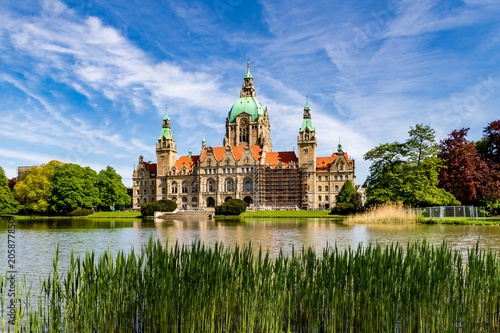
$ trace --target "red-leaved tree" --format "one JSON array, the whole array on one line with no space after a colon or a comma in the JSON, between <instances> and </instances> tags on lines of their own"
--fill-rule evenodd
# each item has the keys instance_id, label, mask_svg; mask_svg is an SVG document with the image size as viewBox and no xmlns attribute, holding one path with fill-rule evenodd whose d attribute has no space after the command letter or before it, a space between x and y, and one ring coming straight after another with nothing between
<instances>
[{"instance_id":1,"label":"red-leaved tree","mask_svg":"<svg viewBox=\"0 0 500 333\"><path fill-rule=\"evenodd\" d=\"M496 194L495 183L494 176L490 167L481 154L479 154L474 143L468 141L466 138L469 128L464 128L459 130L455 130L445 139L441 141L439 146L441 150L438 156L443 160L445 168L441 169L439 177L440 184L444 189L453 194L463 204L473 204L482 199L489 199Z\"/></svg>"}]
</instances>

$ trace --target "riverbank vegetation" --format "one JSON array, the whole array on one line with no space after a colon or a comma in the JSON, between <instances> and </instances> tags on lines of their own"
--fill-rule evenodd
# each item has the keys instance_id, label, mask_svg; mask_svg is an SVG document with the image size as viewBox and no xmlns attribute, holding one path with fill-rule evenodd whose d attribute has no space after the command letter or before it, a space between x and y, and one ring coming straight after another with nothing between
<instances>
[{"instance_id":1,"label":"riverbank vegetation","mask_svg":"<svg viewBox=\"0 0 500 333\"><path fill-rule=\"evenodd\" d=\"M72 255L68 272L58 272L58 256L56 251L53 275L42 281L41 291L30 291L21 283L17 289L16 328L12 331L47 332L121 331L210 332L408 332L497 332L500 328L500 264L498 255L490 250L482 250L477 246L467 251L466 261L462 253L451 249L444 243L440 246L430 246L426 242L404 245L395 244L385 247L372 244L345 250L329 247L319 257L312 248L295 251L289 256L279 255L274 260L260 250L257 255L249 245L230 249L218 244L210 248L199 242L187 245L164 246L151 240L138 254L133 251L126 255L120 251L114 258L109 251L99 256L88 252L82 258ZM5 303L8 280L3 277L0 297ZM38 306L27 307L35 301L38 294Z\"/></svg>"},{"instance_id":2,"label":"riverbank vegetation","mask_svg":"<svg viewBox=\"0 0 500 333\"><path fill-rule=\"evenodd\" d=\"M347 216L344 221L346 223L413 223L418 223L418 217L414 214L412 210L408 210L402 203L396 203L389 202L374 206L373 206L361 212Z\"/></svg>"}]
</instances>

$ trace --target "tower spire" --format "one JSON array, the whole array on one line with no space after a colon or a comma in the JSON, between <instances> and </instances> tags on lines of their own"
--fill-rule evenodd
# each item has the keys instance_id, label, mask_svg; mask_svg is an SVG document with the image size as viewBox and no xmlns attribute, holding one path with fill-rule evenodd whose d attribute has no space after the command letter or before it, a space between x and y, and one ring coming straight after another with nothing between
<instances>
[{"instance_id":1,"label":"tower spire","mask_svg":"<svg viewBox=\"0 0 500 333\"><path fill-rule=\"evenodd\" d=\"M253 83L253 79L252 75L250 71L250 65L248 61L247 64L247 69L246 73L244 77L244 82L242 86L242 89L240 93L240 98L245 97L256 97L256 94L255 89Z\"/></svg>"}]
</instances>

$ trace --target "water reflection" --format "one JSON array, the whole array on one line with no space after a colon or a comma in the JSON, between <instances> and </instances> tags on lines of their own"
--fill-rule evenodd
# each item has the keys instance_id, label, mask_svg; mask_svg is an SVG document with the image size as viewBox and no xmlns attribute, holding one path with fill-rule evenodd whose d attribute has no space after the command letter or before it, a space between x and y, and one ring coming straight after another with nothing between
<instances>
[{"instance_id":1,"label":"water reflection","mask_svg":"<svg viewBox=\"0 0 500 333\"><path fill-rule=\"evenodd\" d=\"M218 242L230 247L251 242L255 252L261 247L275 257L281 248L285 254L290 254L293 248L297 249L312 246L319 255L327 245L336 245L341 249L357 247L359 243L377 243L385 245L397 242L403 245L425 239L432 244L441 244L445 239L453 247L462 250L475 245L479 238L481 247L489 247L498 251L500 247L500 228L493 226L417 225L344 225L335 221L320 219L266 219L213 221L184 218L180 220L150 220L144 221L133 219L98 219L16 220L16 267L19 272L25 274L30 281L38 281L38 277L45 278L52 270L52 262L56 247L60 250L60 271L64 272L68 268L71 249L77 254L84 254L86 250L94 251L99 254L110 248L112 253L123 251L128 252L133 248L137 251L149 240L150 236L172 246L177 242L189 245L195 240L200 240L208 246L213 246ZM0 242L2 249L0 253L0 267L5 271L7 260L6 246L7 242L7 221L3 219L0 223Z\"/></svg>"}]
</instances>

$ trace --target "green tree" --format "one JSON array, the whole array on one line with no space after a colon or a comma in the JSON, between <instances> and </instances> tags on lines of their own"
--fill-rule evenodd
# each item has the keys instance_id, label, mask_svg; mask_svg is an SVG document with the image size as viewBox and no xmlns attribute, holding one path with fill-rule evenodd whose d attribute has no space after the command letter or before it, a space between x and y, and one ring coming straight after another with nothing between
<instances>
[{"instance_id":1,"label":"green tree","mask_svg":"<svg viewBox=\"0 0 500 333\"><path fill-rule=\"evenodd\" d=\"M439 182L438 178L439 172L443 166L442 160L436 156L439 148L435 140L435 132L427 125L419 124L414 127L410 127L409 138L402 144L398 142L381 144L365 154L364 159L372 161L370 168L370 174L367 179L367 204L370 205L388 202L402 202L406 205L418 206L439 205L455 205L459 203L454 196L438 186Z\"/></svg>"},{"instance_id":2,"label":"green tree","mask_svg":"<svg viewBox=\"0 0 500 333\"><path fill-rule=\"evenodd\" d=\"M357 191L350 180L347 180L343 185L339 194L337 198L337 202L346 202L344 203L350 202L352 195Z\"/></svg>"},{"instance_id":3,"label":"green tree","mask_svg":"<svg viewBox=\"0 0 500 333\"><path fill-rule=\"evenodd\" d=\"M8 180L2 167L0 167L0 213L10 213L14 214L18 212L18 202L15 200L13 192L9 189L8 184Z\"/></svg>"},{"instance_id":4,"label":"green tree","mask_svg":"<svg viewBox=\"0 0 500 333\"><path fill-rule=\"evenodd\" d=\"M22 208L33 212L42 213L47 212L50 207L50 202L52 194L53 184L52 185L54 174L54 164L50 161L48 164L37 167L33 167L30 172L24 174L14 187L15 195L16 199L21 203Z\"/></svg>"},{"instance_id":5,"label":"green tree","mask_svg":"<svg viewBox=\"0 0 500 333\"><path fill-rule=\"evenodd\" d=\"M221 205L215 207L215 214L218 215L239 215L244 212L245 212L246 208L247 205L245 201L238 199L230 199Z\"/></svg>"},{"instance_id":6,"label":"green tree","mask_svg":"<svg viewBox=\"0 0 500 333\"><path fill-rule=\"evenodd\" d=\"M99 180L97 184L99 191L100 205L107 206L115 205L121 207L130 205L131 200L130 196L127 194L127 190L125 186L122 182L122 177L116 173L115 169L110 166L108 166L105 170L101 170L98 175Z\"/></svg>"},{"instance_id":7,"label":"green tree","mask_svg":"<svg viewBox=\"0 0 500 333\"><path fill-rule=\"evenodd\" d=\"M51 203L51 209L55 211L68 213L78 208L91 208L100 203L99 194L99 190L97 186L99 179L95 171L88 167L84 167L74 164L69 163L54 167L54 174L53 189Z\"/></svg>"},{"instance_id":8,"label":"green tree","mask_svg":"<svg viewBox=\"0 0 500 333\"><path fill-rule=\"evenodd\" d=\"M141 208L141 215L144 216L153 216L155 211L156 212L171 212L177 209L177 204L175 201L167 199L163 199L158 201L153 201L143 205Z\"/></svg>"}]
</instances>

